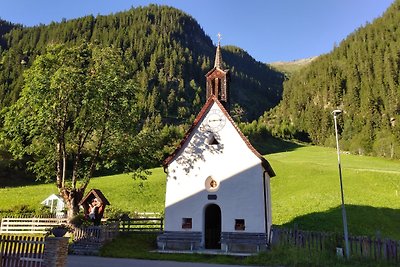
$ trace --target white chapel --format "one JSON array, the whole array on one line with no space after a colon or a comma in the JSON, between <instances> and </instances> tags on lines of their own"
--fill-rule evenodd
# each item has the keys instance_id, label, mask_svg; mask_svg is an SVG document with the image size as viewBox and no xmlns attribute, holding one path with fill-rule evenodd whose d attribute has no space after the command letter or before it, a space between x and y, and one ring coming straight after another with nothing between
<instances>
[{"instance_id":1,"label":"white chapel","mask_svg":"<svg viewBox=\"0 0 400 267\"><path fill-rule=\"evenodd\" d=\"M165 208L165 218L164 233L158 236L158 243L159 249L172 249L189 250L210 249L228 251L255 251L264 250L268 244L270 229L272 221L271 206L270 177L276 176L268 161L260 155L238 128L229 114L229 70L224 70L220 45L218 41L214 67L206 75L206 94L207 100L200 112L178 147L164 162L164 167L167 174Z\"/></svg>"}]
</instances>

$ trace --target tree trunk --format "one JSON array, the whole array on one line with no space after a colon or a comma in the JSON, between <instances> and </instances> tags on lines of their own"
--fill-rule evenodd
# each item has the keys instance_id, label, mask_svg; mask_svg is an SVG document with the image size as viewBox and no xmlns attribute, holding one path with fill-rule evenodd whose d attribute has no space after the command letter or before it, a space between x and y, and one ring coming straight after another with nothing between
<instances>
[{"instance_id":1,"label":"tree trunk","mask_svg":"<svg viewBox=\"0 0 400 267\"><path fill-rule=\"evenodd\" d=\"M77 189L76 188L72 189L62 188L59 189L60 194L63 198L67 206L67 217L69 221L75 216L79 213L79 204L82 199L83 199L85 190L86 187L82 187Z\"/></svg>"}]
</instances>

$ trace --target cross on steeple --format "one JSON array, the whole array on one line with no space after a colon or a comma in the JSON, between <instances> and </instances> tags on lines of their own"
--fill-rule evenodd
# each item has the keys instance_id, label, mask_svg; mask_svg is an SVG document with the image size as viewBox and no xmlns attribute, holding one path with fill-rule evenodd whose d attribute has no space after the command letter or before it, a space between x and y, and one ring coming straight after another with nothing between
<instances>
[{"instance_id":1,"label":"cross on steeple","mask_svg":"<svg viewBox=\"0 0 400 267\"><path fill-rule=\"evenodd\" d=\"M215 61L214 67L221 69L223 69L223 64L222 57L220 49L220 42L222 38L221 32L217 34L218 38L218 41L217 48L216 52Z\"/></svg>"}]
</instances>

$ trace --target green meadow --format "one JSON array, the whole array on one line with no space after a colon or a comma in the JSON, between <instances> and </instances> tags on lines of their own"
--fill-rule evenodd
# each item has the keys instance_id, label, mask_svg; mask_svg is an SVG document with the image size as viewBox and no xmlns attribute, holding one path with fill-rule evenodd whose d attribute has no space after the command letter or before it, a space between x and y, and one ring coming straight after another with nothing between
<instances>
[{"instance_id":1,"label":"green meadow","mask_svg":"<svg viewBox=\"0 0 400 267\"><path fill-rule=\"evenodd\" d=\"M343 231L341 208L340 184L336 149L308 146L298 148L292 151L267 155L267 157L277 174L271 181L273 216L273 224L289 227L296 225L300 229L341 232ZM341 154L341 159L345 204L347 214L349 233L355 235L365 235L374 236L378 234L382 237L388 237L400 239L400 231L398 227L400 223L400 162L379 158Z\"/></svg>"},{"instance_id":2,"label":"green meadow","mask_svg":"<svg viewBox=\"0 0 400 267\"><path fill-rule=\"evenodd\" d=\"M312 146L300 146L289 151L265 155L278 176L271 179L273 224L291 228L296 225L299 229L335 232L342 232L343 228L342 223L340 189L336 149ZM381 158L370 157L341 154L344 193L350 235L362 235L388 237L400 240L400 172L400 162ZM88 188L99 188L109 200L112 208L130 212L163 212L165 192L165 174L162 168L152 169L152 173L146 181L133 180L130 174L107 176L92 179ZM27 205L33 208L38 208L41 201L51 194L57 192L55 185L50 184L30 185L32 186L0 188L0 211L23 205Z\"/></svg>"}]
</instances>

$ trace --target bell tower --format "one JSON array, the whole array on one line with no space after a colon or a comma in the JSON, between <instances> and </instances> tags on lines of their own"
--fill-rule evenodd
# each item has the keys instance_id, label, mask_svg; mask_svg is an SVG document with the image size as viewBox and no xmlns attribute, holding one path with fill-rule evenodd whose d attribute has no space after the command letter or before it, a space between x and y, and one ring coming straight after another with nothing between
<instances>
[{"instance_id":1,"label":"bell tower","mask_svg":"<svg viewBox=\"0 0 400 267\"><path fill-rule=\"evenodd\" d=\"M221 38L221 34L218 34L218 43L216 51L214 67L206 75L206 99L214 95L226 109L229 113L230 104L229 93L230 95L229 84L230 80L229 69L224 70L224 65L222 59L220 43Z\"/></svg>"}]
</instances>

